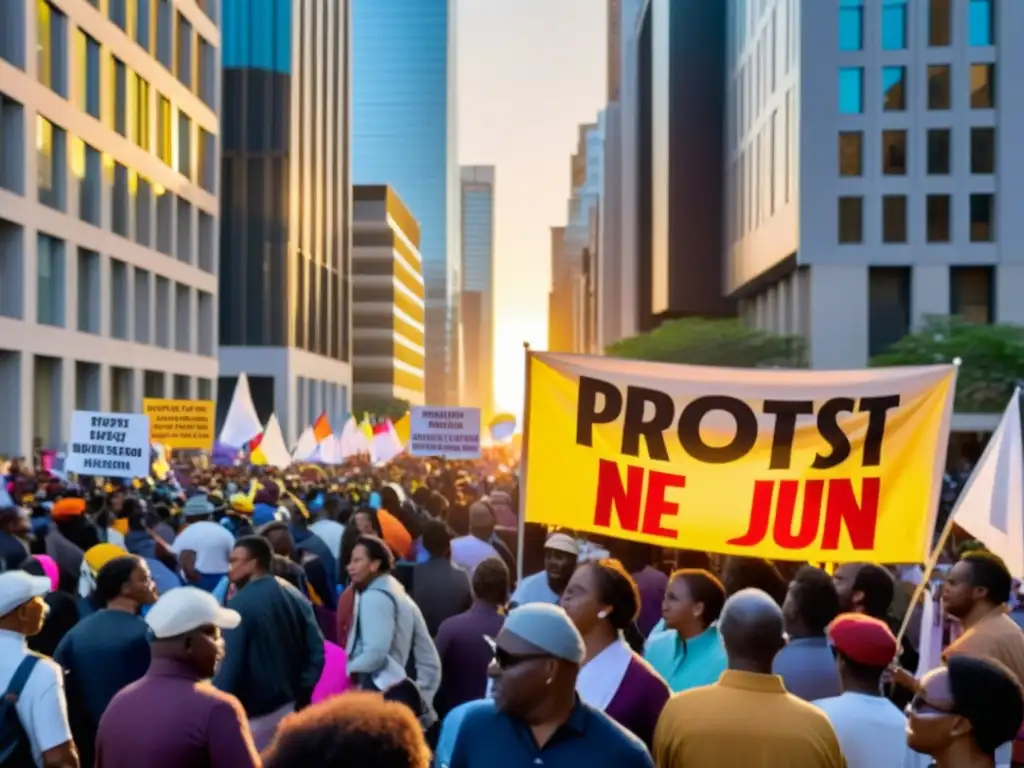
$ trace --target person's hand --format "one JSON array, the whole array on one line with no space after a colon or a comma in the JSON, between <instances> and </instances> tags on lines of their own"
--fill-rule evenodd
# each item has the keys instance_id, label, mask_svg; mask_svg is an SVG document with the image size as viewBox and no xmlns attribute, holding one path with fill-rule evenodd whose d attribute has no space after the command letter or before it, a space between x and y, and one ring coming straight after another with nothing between
<instances>
[{"instance_id":1,"label":"person's hand","mask_svg":"<svg viewBox=\"0 0 1024 768\"><path fill-rule=\"evenodd\" d=\"M915 676L905 669L896 664L892 664L887 671L888 681L900 687L912 692L916 693L919 688L919 682Z\"/></svg>"}]
</instances>

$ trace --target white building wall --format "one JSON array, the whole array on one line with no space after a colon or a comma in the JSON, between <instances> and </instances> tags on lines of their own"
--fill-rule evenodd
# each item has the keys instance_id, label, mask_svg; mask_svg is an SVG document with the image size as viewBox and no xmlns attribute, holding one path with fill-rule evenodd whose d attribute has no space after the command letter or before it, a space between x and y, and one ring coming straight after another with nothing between
<instances>
[{"instance_id":1,"label":"white building wall","mask_svg":"<svg viewBox=\"0 0 1024 768\"><path fill-rule=\"evenodd\" d=\"M140 24L130 15L123 20L109 17L84 0L49 0L40 11L36 0L5 0L0 8L0 453L31 456L34 443L57 449L68 439L71 412L77 408L111 411L140 411L143 396L213 398L217 374L217 321L220 35L216 21L191 1L173 0L168 24ZM169 163L158 155L162 98L170 107ZM170 71L176 30L189 43L177 72ZM137 75L149 85L141 100L133 96ZM137 42L141 35L151 37L153 55ZM118 72L125 87L110 87ZM133 110L134 99L147 108Z\"/></svg>"}]
</instances>

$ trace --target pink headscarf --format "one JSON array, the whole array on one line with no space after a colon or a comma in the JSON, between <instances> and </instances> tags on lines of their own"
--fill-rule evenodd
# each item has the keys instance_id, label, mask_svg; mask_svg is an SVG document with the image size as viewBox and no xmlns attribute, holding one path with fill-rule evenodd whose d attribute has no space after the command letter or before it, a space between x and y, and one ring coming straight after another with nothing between
<instances>
[{"instance_id":1,"label":"pink headscarf","mask_svg":"<svg viewBox=\"0 0 1024 768\"><path fill-rule=\"evenodd\" d=\"M52 591L57 591L59 586L59 567L53 558L47 555L35 555L34 557L39 563L44 573L50 580Z\"/></svg>"}]
</instances>

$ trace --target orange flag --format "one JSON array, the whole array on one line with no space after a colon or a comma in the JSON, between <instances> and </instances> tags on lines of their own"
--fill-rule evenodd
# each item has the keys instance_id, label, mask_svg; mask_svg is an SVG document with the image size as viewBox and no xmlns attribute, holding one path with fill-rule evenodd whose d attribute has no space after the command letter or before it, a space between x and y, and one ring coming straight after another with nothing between
<instances>
[{"instance_id":1,"label":"orange flag","mask_svg":"<svg viewBox=\"0 0 1024 768\"><path fill-rule=\"evenodd\" d=\"M322 413L316 420L313 425L313 433L317 443L321 443L333 434L327 417L326 413Z\"/></svg>"}]
</instances>

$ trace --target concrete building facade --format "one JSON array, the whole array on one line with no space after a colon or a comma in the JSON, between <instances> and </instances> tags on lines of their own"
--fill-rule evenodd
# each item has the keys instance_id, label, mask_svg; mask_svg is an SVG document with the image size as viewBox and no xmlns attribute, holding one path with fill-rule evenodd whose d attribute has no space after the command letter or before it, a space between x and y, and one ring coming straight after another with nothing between
<instances>
[{"instance_id":1,"label":"concrete building facade","mask_svg":"<svg viewBox=\"0 0 1024 768\"><path fill-rule=\"evenodd\" d=\"M353 184L390 185L415 214L422 230L422 250L427 291L426 347L428 351L426 378L428 404L458 403L461 377L459 299L461 282L460 227L460 180L457 153L456 0L352 0L353 30L353 101L352 108Z\"/></svg>"},{"instance_id":2,"label":"concrete building facade","mask_svg":"<svg viewBox=\"0 0 1024 768\"><path fill-rule=\"evenodd\" d=\"M259 4L241 0L223 0L224 113L221 205L220 344L219 414L223 419L239 374L247 374L257 412L264 421L275 412L289 444L322 413L340 425L350 411L352 372L351 208L349 142L349 2L323 3L312 0L268 0Z\"/></svg>"},{"instance_id":3,"label":"concrete building facade","mask_svg":"<svg viewBox=\"0 0 1024 768\"><path fill-rule=\"evenodd\" d=\"M218 10L214 2L174 1L89 3L82 0L8 0L0 4L0 426L0 454L32 456L34 447L61 449L68 438L72 411L140 412L143 397L212 398L217 377L219 121L220 41Z\"/></svg>"},{"instance_id":4,"label":"concrete building facade","mask_svg":"<svg viewBox=\"0 0 1024 768\"><path fill-rule=\"evenodd\" d=\"M494 337L495 299L494 280L495 258L495 170L493 166L463 166L461 170L462 262L461 314L463 343L464 381L461 405L481 407L485 418L494 413Z\"/></svg>"},{"instance_id":5,"label":"concrete building facade","mask_svg":"<svg viewBox=\"0 0 1024 768\"><path fill-rule=\"evenodd\" d=\"M354 213L353 224L353 279L354 397L356 401L398 399L417 405L425 404L425 289L419 245L421 236L418 223L393 189L385 186L359 185L353 188Z\"/></svg>"},{"instance_id":6,"label":"concrete building facade","mask_svg":"<svg viewBox=\"0 0 1024 768\"><path fill-rule=\"evenodd\" d=\"M1016 145L1024 129L1024 94L1008 73L1024 71L1024 3L989 0L847 0L825 3L770 0L731 3L728 25L727 218L726 291L740 300L741 315L752 325L779 332L800 334L808 338L811 364L817 368L859 368L930 315L958 314L977 322L1024 323L1024 305L1017 299L1024 288L1024 219L1012 207L1024 197L1024 155Z\"/></svg>"}]
</instances>

